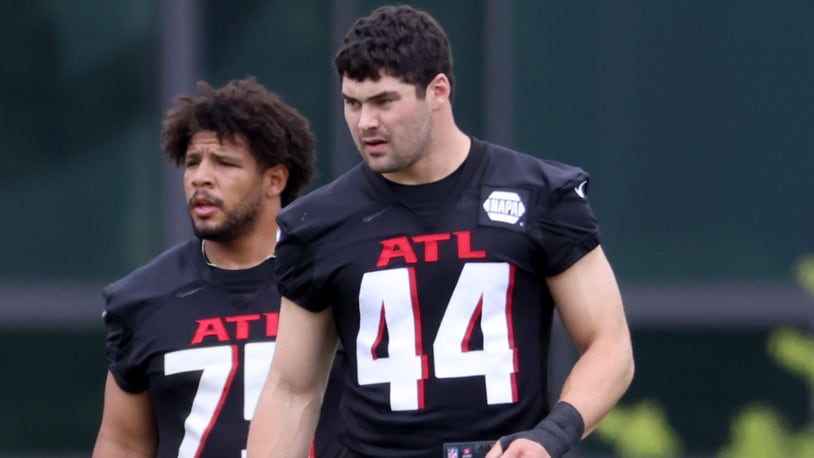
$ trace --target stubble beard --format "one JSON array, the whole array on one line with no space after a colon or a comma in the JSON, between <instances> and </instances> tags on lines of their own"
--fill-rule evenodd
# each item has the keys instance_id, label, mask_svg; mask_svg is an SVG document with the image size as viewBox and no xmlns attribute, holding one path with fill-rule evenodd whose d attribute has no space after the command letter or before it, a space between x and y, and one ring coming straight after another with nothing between
<instances>
[{"instance_id":1,"label":"stubble beard","mask_svg":"<svg viewBox=\"0 0 814 458\"><path fill-rule=\"evenodd\" d=\"M226 217L224 221L216 225L209 225L205 222L197 225L193 218L193 231L196 236L200 238L220 242L226 242L234 240L251 229L255 224L258 218L262 203L262 196L258 194L244 200L229 211L224 210Z\"/></svg>"},{"instance_id":2,"label":"stubble beard","mask_svg":"<svg viewBox=\"0 0 814 458\"><path fill-rule=\"evenodd\" d=\"M363 152L364 145L361 139L358 146L362 152L366 163L371 170L378 173L385 174L396 173L409 168L423 158L426 154L431 143L432 131L431 126L426 126L418 131L420 134L413 137L401 148L393 142L392 135L387 138L388 144L390 151L380 158L374 158L368 153Z\"/></svg>"}]
</instances>

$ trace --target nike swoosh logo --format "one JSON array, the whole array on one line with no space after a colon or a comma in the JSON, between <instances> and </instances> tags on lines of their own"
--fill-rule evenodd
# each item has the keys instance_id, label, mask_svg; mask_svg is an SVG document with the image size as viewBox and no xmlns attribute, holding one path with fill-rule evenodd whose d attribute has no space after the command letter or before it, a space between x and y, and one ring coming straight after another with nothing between
<instances>
[{"instance_id":1,"label":"nike swoosh logo","mask_svg":"<svg viewBox=\"0 0 814 458\"><path fill-rule=\"evenodd\" d=\"M377 212L366 216L362 218L362 222L366 223L370 222L382 214L389 210L389 207Z\"/></svg>"},{"instance_id":2,"label":"nike swoosh logo","mask_svg":"<svg viewBox=\"0 0 814 458\"><path fill-rule=\"evenodd\" d=\"M195 288L185 291L179 292L175 295L179 298L181 298L189 296L205 288L202 286L200 287Z\"/></svg>"},{"instance_id":3,"label":"nike swoosh logo","mask_svg":"<svg viewBox=\"0 0 814 458\"><path fill-rule=\"evenodd\" d=\"M582 182L576 187L574 189L578 196L585 200L586 197L584 188L587 183L587 180Z\"/></svg>"}]
</instances>

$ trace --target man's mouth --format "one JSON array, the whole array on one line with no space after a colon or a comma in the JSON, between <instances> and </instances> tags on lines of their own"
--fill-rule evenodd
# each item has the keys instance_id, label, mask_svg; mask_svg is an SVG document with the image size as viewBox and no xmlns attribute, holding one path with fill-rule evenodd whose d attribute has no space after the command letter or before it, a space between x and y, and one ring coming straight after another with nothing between
<instances>
[{"instance_id":1,"label":"man's mouth","mask_svg":"<svg viewBox=\"0 0 814 458\"><path fill-rule=\"evenodd\" d=\"M194 194L189 203L189 207L194 216L202 218L206 218L211 216L220 209L220 204L217 200L207 196L195 196Z\"/></svg>"},{"instance_id":2,"label":"man's mouth","mask_svg":"<svg viewBox=\"0 0 814 458\"><path fill-rule=\"evenodd\" d=\"M372 153L382 152L386 145L387 145L387 141L381 138L372 138L363 140L363 145L365 146L366 150Z\"/></svg>"}]
</instances>

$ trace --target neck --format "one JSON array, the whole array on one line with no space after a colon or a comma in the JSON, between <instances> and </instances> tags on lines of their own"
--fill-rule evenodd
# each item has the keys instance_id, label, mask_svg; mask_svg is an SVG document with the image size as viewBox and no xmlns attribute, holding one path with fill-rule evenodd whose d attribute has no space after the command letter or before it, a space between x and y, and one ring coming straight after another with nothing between
<instances>
[{"instance_id":1,"label":"neck","mask_svg":"<svg viewBox=\"0 0 814 458\"><path fill-rule=\"evenodd\" d=\"M468 156L471 145L471 138L453 124L446 126L440 126L435 132L445 132L435 138L427 147L424 158L415 164L410 169L382 175L387 179L396 183L407 185L427 184L438 181L448 176L458 169Z\"/></svg>"},{"instance_id":2,"label":"neck","mask_svg":"<svg viewBox=\"0 0 814 458\"><path fill-rule=\"evenodd\" d=\"M271 231L257 232L243 236L231 241L225 242L203 239L201 247L204 258L210 266L228 270L238 270L251 268L260 264L274 255L276 246L276 223Z\"/></svg>"},{"instance_id":3,"label":"neck","mask_svg":"<svg viewBox=\"0 0 814 458\"><path fill-rule=\"evenodd\" d=\"M437 165L439 172L430 182L438 181L450 175L461 166L468 156L471 148L471 139L454 125L449 130L449 135L435 149L434 155L438 160Z\"/></svg>"}]
</instances>

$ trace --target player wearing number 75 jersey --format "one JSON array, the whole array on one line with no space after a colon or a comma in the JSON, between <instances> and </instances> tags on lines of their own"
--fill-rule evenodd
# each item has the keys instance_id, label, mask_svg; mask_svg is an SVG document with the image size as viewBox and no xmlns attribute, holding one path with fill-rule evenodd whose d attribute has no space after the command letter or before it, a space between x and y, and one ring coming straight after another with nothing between
<instances>
[{"instance_id":1,"label":"player wearing number 75 jersey","mask_svg":"<svg viewBox=\"0 0 814 458\"><path fill-rule=\"evenodd\" d=\"M161 143L169 159L184 168L183 183L195 237L170 249L136 271L104 289L109 367L102 420L93 453L93 457L151 457L240 458L245 455L248 428L275 349L280 299L275 283L274 270L277 227L274 220L281 207L292 202L314 173L314 140L305 119L252 78L232 82L217 90L201 81L198 96L177 98L178 105L166 115ZM336 399L329 395L315 445L317 457L333 458L338 453L334 431L337 419L333 411Z\"/></svg>"},{"instance_id":2,"label":"player wearing number 75 jersey","mask_svg":"<svg viewBox=\"0 0 814 458\"><path fill-rule=\"evenodd\" d=\"M281 231L276 269L282 298L277 351L249 433L249 456L255 458L304 456L318 418L322 388L339 339L346 364L342 405L344 457L434 458L454 455L459 445L487 441L488 457L559 457L591 431L627 389L633 374L632 350L620 294L610 266L599 244L598 227L587 200L588 175L578 168L536 158L468 136L456 127L451 108L452 80L450 46L442 29L430 15L406 6L382 7L355 22L335 60L340 79L345 118L364 162L331 183L297 200L278 215ZM581 354L553 408L547 402L549 343L553 312L556 308Z\"/></svg>"}]
</instances>

